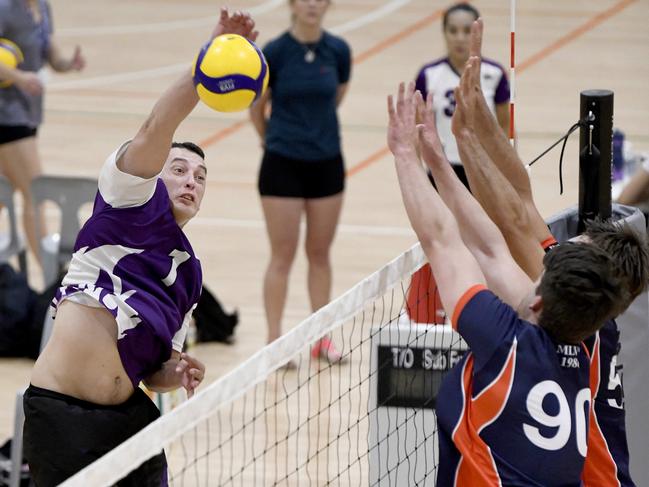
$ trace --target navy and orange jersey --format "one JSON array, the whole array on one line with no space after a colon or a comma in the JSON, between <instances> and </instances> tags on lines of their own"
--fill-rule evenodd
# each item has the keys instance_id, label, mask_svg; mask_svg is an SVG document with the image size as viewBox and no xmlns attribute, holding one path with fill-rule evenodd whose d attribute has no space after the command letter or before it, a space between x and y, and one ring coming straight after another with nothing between
<instances>
[{"instance_id":1,"label":"navy and orange jersey","mask_svg":"<svg viewBox=\"0 0 649 487\"><path fill-rule=\"evenodd\" d=\"M614 487L635 487L629 472L629 456L625 423L624 397L622 379L622 367L618 360L621 345L617 323L613 320L608 320L597 334L584 341L592 358L590 384L593 400L593 406L591 410L588 444L588 452L582 477L585 487L609 486ZM559 245L553 236L540 243L546 252Z\"/></svg>"},{"instance_id":2,"label":"navy and orange jersey","mask_svg":"<svg viewBox=\"0 0 649 487\"><path fill-rule=\"evenodd\" d=\"M626 436L624 398L621 376L621 365L617 363L620 349L619 331L615 320L608 320L598 333L584 342L591 354L591 368L590 381L591 393L594 398L591 412L588 442L588 452L582 476L585 487L609 486L614 487L634 487L629 470L629 454Z\"/></svg>"},{"instance_id":3,"label":"navy and orange jersey","mask_svg":"<svg viewBox=\"0 0 649 487\"><path fill-rule=\"evenodd\" d=\"M439 487L554 486L581 486L581 477L587 446L588 419L591 400L589 385L590 358L584 345L557 343L540 327L520 319L516 311L483 286L475 286L468 290L458 304L451 322L472 349L443 381L439 394L444 400L438 402L437 415L439 438L440 458L437 482Z\"/></svg>"}]
</instances>

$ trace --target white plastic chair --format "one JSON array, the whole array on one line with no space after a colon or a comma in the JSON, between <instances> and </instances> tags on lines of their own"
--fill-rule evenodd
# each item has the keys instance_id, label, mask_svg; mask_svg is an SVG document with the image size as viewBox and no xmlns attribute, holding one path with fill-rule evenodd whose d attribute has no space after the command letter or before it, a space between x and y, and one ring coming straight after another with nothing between
<instances>
[{"instance_id":1,"label":"white plastic chair","mask_svg":"<svg viewBox=\"0 0 649 487\"><path fill-rule=\"evenodd\" d=\"M9 230L8 234L0 233L0 262L6 262L14 256L18 257L19 268L22 273L27 274L26 251L24 243L18 234L17 229L17 221L13 198L14 194L14 189L7 179L0 175L0 208L0 215L6 212L8 217Z\"/></svg>"},{"instance_id":2,"label":"white plastic chair","mask_svg":"<svg viewBox=\"0 0 649 487\"><path fill-rule=\"evenodd\" d=\"M79 209L86 203L93 202L97 191L97 180L89 178L56 176L47 175L35 178L31 183L33 205L37 207L46 201L50 201L58 205L61 211L61 219L59 231L49 235L41 235L37 225L36 232L37 238L40 243L40 248L45 287L53 284L72 257L76 238L81 226L79 215Z\"/></svg>"}]
</instances>

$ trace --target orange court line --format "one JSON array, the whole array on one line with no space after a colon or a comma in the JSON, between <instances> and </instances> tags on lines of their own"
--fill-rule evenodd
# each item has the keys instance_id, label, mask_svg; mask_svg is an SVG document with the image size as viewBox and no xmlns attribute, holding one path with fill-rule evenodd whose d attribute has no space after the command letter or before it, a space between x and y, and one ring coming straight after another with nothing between
<instances>
[{"instance_id":1,"label":"orange court line","mask_svg":"<svg viewBox=\"0 0 649 487\"><path fill-rule=\"evenodd\" d=\"M199 142L199 146L204 147L214 144L234 133L238 131L248 123L248 119L244 119L238 121L231 125L219 131L203 140Z\"/></svg>"},{"instance_id":2,"label":"orange court line","mask_svg":"<svg viewBox=\"0 0 649 487\"><path fill-rule=\"evenodd\" d=\"M372 154L361 162L355 165L345 172L348 177L355 175L370 165L386 156L390 151L388 147L386 146Z\"/></svg>"},{"instance_id":3,"label":"orange court line","mask_svg":"<svg viewBox=\"0 0 649 487\"><path fill-rule=\"evenodd\" d=\"M361 53L354 58L354 63L357 64L361 63L373 56L391 47L396 43L401 41L420 30L426 27L433 22L439 19L443 15L444 9L440 9L414 23L409 25L402 30L383 40L367 50Z\"/></svg>"},{"instance_id":4,"label":"orange court line","mask_svg":"<svg viewBox=\"0 0 649 487\"><path fill-rule=\"evenodd\" d=\"M422 29L442 16L444 9L439 9L414 23L407 26L403 29L379 42L375 45L355 56L352 61L354 65L359 64L387 49L411 35ZM247 119L240 121L217 132L200 143L199 145L204 148L218 142L239 130L248 123Z\"/></svg>"},{"instance_id":5,"label":"orange court line","mask_svg":"<svg viewBox=\"0 0 649 487\"><path fill-rule=\"evenodd\" d=\"M590 31L627 7L638 0L621 0L610 8L596 15L574 30L570 32L545 48L523 61L516 69L522 72L527 68L537 63L584 34Z\"/></svg>"},{"instance_id":6,"label":"orange court line","mask_svg":"<svg viewBox=\"0 0 649 487\"><path fill-rule=\"evenodd\" d=\"M592 30L633 3L638 0L622 0L610 8L597 14L583 24L543 49L524 60L516 69L519 73L536 64L566 45L575 40L582 35ZM376 162L389 153L388 147L386 146L350 168L347 172L348 177L354 175Z\"/></svg>"}]
</instances>

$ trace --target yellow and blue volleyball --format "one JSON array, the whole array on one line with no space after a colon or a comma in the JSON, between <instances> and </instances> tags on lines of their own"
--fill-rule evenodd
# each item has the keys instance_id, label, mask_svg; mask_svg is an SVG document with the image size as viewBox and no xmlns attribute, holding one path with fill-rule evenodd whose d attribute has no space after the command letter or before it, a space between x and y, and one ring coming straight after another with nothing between
<instances>
[{"instance_id":1,"label":"yellow and blue volleyball","mask_svg":"<svg viewBox=\"0 0 649 487\"><path fill-rule=\"evenodd\" d=\"M225 34L215 38L203 46L196 58L192 73L195 86L200 99L211 108L220 112L233 112L243 110L247 108L264 93L268 85L269 73L267 62L261 50L251 41L239 35L231 34Z\"/></svg>"},{"instance_id":2,"label":"yellow and blue volleyball","mask_svg":"<svg viewBox=\"0 0 649 487\"><path fill-rule=\"evenodd\" d=\"M8 67L15 68L24 61L23 53L22 52L18 45L6 38L0 38L0 63ZM11 82L0 79L0 88L4 88L10 86Z\"/></svg>"}]
</instances>

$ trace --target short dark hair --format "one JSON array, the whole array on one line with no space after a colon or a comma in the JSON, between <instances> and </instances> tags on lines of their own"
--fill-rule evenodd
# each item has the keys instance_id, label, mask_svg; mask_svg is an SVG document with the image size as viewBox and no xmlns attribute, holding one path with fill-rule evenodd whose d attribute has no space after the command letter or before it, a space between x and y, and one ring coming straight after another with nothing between
<instances>
[{"instance_id":1,"label":"short dark hair","mask_svg":"<svg viewBox=\"0 0 649 487\"><path fill-rule=\"evenodd\" d=\"M473 15L476 21L480 16L479 11L475 7L470 4L466 2L460 2L450 7L444 12L442 25L443 31L445 31L448 23L448 19L451 14L457 11L464 11Z\"/></svg>"},{"instance_id":2,"label":"short dark hair","mask_svg":"<svg viewBox=\"0 0 649 487\"><path fill-rule=\"evenodd\" d=\"M590 242L608 253L612 258L623 282L629 292L629 301L624 303L620 312L624 311L637 296L646 290L649 283L649 248L646 237L637 232L626 222L615 223L609 220L598 219L587 222L584 234L589 238Z\"/></svg>"},{"instance_id":3,"label":"short dark hair","mask_svg":"<svg viewBox=\"0 0 649 487\"><path fill-rule=\"evenodd\" d=\"M194 153L200 156L204 161L205 157L204 151L196 144L192 142L173 142L171 146L173 148L182 148Z\"/></svg>"},{"instance_id":4,"label":"short dark hair","mask_svg":"<svg viewBox=\"0 0 649 487\"><path fill-rule=\"evenodd\" d=\"M614 316L622 300L626 299L627 294L615 269L615 261L607 252L596 246L583 243L572 243L568 242L556 248L544 257L545 270L537 290L543 302L539 323L556 341L568 343L577 343L596 332L606 321Z\"/></svg>"}]
</instances>

